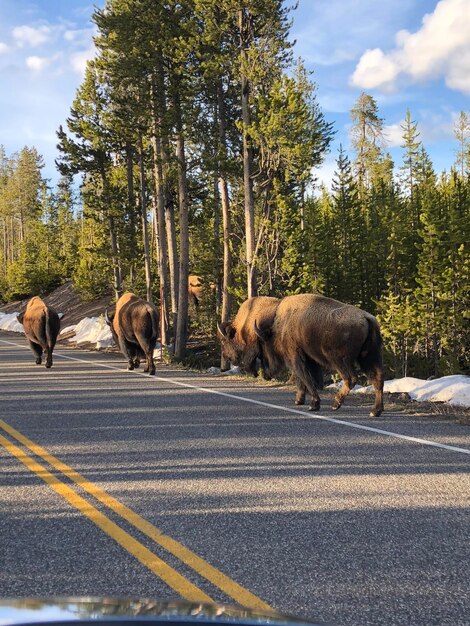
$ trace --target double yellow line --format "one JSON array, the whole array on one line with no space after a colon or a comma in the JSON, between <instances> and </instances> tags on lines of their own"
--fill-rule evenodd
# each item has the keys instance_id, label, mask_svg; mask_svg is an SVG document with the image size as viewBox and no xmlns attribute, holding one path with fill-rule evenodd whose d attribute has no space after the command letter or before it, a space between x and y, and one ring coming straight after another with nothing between
<instances>
[{"instance_id":1,"label":"double yellow line","mask_svg":"<svg viewBox=\"0 0 470 626\"><path fill-rule=\"evenodd\" d=\"M0 428L8 435L70 480L163 548L242 606L267 610L272 609L267 604L177 541L171 538L100 488L87 480L80 474L2 420L0 420ZM72 505L180 595L187 600L201 602L213 602L212 598L112 521L70 487L49 471L23 450L0 434L0 444L10 453Z\"/></svg>"}]
</instances>

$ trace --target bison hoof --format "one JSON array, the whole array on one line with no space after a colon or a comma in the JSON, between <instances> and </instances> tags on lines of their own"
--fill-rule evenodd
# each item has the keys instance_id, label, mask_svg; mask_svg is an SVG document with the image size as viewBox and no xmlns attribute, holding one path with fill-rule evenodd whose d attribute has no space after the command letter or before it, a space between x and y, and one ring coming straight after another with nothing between
<instances>
[{"instance_id":1,"label":"bison hoof","mask_svg":"<svg viewBox=\"0 0 470 626\"><path fill-rule=\"evenodd\" d=\"M134 361L134 368L137 369L140 367L140 361Z\"/></svg>"},{"instance_id":2,"label":"bison hoof","mask_svg":"<svg viewBox=\"0 0 470 626\"><path fill-rule=\"evenodd\" d=\"M336 410L340 409L342 405L340 404L342 403L336 402L332 404L332 410L336 411Z\"/></svg>"},{"instance_id":3,"label":"bison hoof","mask_svg":"<svg viewBox=\"0 0 470 626\"><path fill-rule=\"evenodd\" d=\"M320 409L320 403L315 403L310 405L308 410L312 412L317 411Z\"/></svg>"},{"instance_id":4,"label":"bison hoof","mask_svg":"<svg viewBox=\"0 0 470 626\"><path fill-rule=\"evenodd\" d=\"M305 404L305 398L303 397L299 397L301 398L295 398L295 405L300 406Z\"/></svg>"},{"instance_id":5,"label":"bison hoof","mask_svg":"<svg viewBox=\"0 0 470 626\"><path fill-rule=\"evenodd\" d=\"M132 371L134 370L134 366L133 364L129 364L127 369L129 370L127 371Z\"/></svg>"},{"instance_id":6,"label":"bison hoof","mask_svg":"<svg viewBox=\"0 0 470 626\"><path fill-rule=\"evenodd\" d=\"M35 361L36 365L40 365L42 363L42 359L41 357L37 357Z\"/></svg>"},{"instance_id":7,"label":"bison hoof","mask_svg":"<svg viewBox=\"0 0 470 626\"><path fill-rule=\"evenodd\" d=\"M47 363L46 362L45 367L48 369L52 367L52 363Z\"/></svg>"},{"instance_id":8,"label":"bison hoof","mask_svg":"<svg viewBox=\"0 0 470 626\"><path fill-rule=\"evenodd\" d=\"M381 411L379 410L374 410L369 413L370 418L371 417L379 417L381 415Z\"/></svg>"}]
</instances>

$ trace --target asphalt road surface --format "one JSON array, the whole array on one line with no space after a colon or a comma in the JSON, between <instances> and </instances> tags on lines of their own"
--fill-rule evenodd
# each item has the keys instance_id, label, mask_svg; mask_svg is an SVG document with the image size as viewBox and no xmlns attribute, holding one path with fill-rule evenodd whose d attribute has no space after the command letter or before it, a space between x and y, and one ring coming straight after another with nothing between
<instances>
[{"instance_id":1,"label":"asphalt road surface","mask_svg":"<svg viewBox=\"0 0 470 626\"><path fill-rule=\"evenodd\" d=\"M154 379L140 372L126 372L123 357L57 348L52 371L36 365L23 337L0 332L0 593L1 597L92 595L210 600L263 607L335 624L470 625L470 427L439 416L428 418L390 412L377 419L367 418L372 398L334 413L325 400L319 415L294 407L292 390L160 367Z\"/></svg>"}]
</instances>

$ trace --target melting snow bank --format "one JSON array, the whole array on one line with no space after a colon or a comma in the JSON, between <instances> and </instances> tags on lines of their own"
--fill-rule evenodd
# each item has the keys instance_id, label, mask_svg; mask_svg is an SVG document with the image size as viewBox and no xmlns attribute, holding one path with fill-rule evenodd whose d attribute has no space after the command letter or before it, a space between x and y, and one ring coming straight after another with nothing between
<instances>
[{"instance_id":1,"label":"melting snow bank","mask_svg":"<svg viewBox=\"0 0 470 626\"><path fill-rule=\"evenodd\" d=\"M411 399L420 402L444 402L457 407L470 408L470 377L463 375L451 375L432 380L425 380L411 377L407 377L385 381L384 388L384 392L391 393L407 393ZM360 387L356 385L351 393L373 393L373 386ZM338 388L342 383L334 383L327 388Z\"/></svg>"},{"instance_id":2,"label":"melting snow bank","mask_svg":"<svg viewBox=\"0 0 470 626\"><path fill-rule=\"evenodd\" d=\"M65 327L60 334L64 334L74 331L74 336L69 338L68 341L72 341L78 344L85 343L91 343L96 344L96 348L99 349L107 348L113 345L114 343L110 329L105 320L104 316L97 317L83 318L77 325Z\"/></svg>"},{"instance_id":3,"label":"melting snow bank","mask_svg":"<svg viewBox=\"0 0 470 626\"><path fill-rule=\"evenodd\" d=\"M222 372L221 368L217 367L211 367L207 369L207 373L213 374L234 375L240 375L241 371L239 367L237 366L233 366L228 370L223 370Z\"/></svg>"},{"instance_id":4,"label":"melting snow bank","mask_svg":"<svg viewBox=\"0 0 470 626\"><path fill-rule=\"evenodd\" d=\"M62 329L60 335L64 335L70 333L75 333L67 340L77 344L90 343L95 345L97 349L104 349L113 346L114 342L111 331L103 315L98 317L84 318L76 325L69 326ZM158 342L154 352L154 358L160 358L160 345Z\"/></svg>"},{"instance_id":5,"label":"melting snow bank","mask_svg":"<svg viewBox=\"0 0 470 626\"><path fill-rule=\"evenodd\" d=\"M23 325L18 322L17 319L18 312L15 312L7 314L0 312L0 330L3 330L20 333L24 334Z\"/></svg>"}]
</instances>

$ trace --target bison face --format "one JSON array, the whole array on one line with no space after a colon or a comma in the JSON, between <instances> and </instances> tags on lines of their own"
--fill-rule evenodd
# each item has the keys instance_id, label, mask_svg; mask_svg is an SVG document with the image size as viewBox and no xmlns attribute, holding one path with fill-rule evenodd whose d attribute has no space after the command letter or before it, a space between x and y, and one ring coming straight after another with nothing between
<instances>
[{"instance_id":1,"label":"bison face","mask_svg":"<svg viewBox=\"0 0 470 626\"><path fill-rule=\"evenodd\" d=\"M259 326L255 319L254 328L255 333L259 340L260 348L260 357L263 376L266 380L270 380L280 374L285 370L285 364L283 358L279 356L274 348L273 334L271 326L266 324Z\"/></svg>"},{"instance_id":2,"label":"bison face","mask_svg":"<svg viewBox=\"0 0 470 626\"><path fill-rule=\"evenodd\" d=\"M230 322L226 322L217 325L218 332L216 333L221 344L222 356L233 364L240 365L240 359L242 352L239 345L235 340L236 331Z\"/></svg>"},{"instance_id":3,"label":"bison face","mask_svg":"<svg viewBox=\"0 0 470 626\"><path fill-rule=\"evenodd\" d=\"M222 324L218 324L218 338L221 344L222 356L232 364L240 367L242 371L257 377L258 371L258 366L259 348L257 340L253 345L239 342L236 330L230 322L226 322Z\"/></svg>"}]
</instances>

